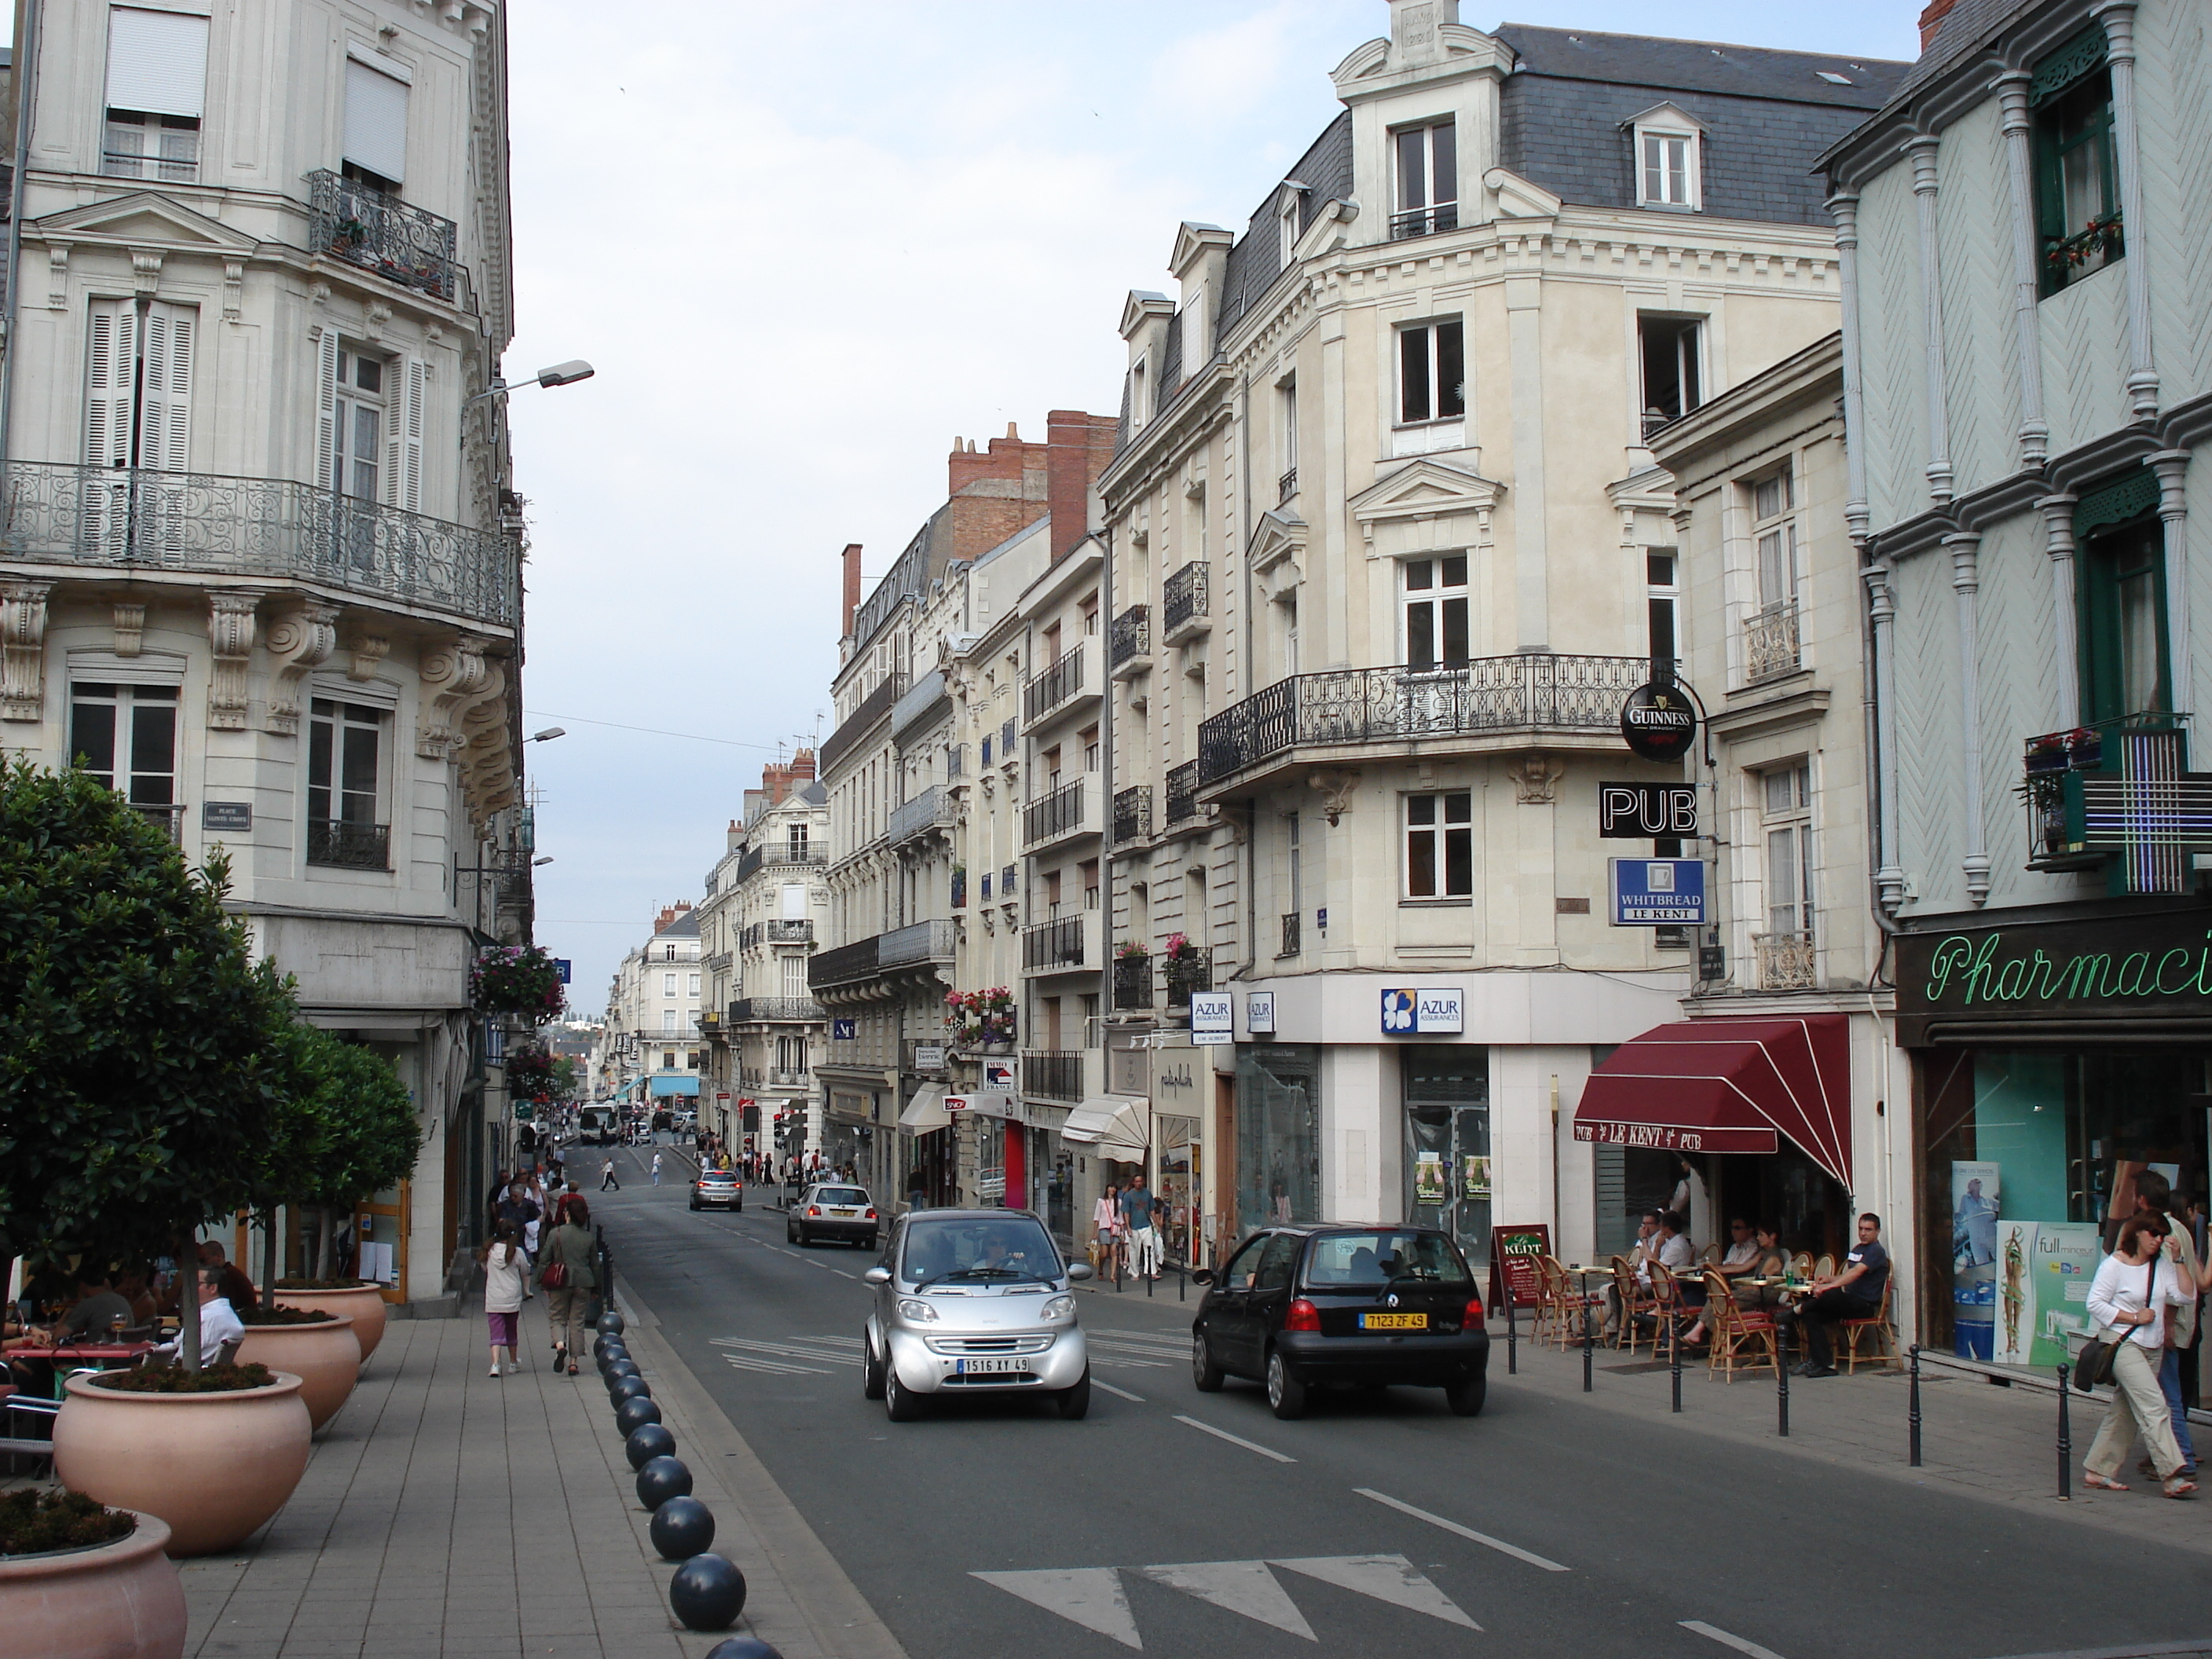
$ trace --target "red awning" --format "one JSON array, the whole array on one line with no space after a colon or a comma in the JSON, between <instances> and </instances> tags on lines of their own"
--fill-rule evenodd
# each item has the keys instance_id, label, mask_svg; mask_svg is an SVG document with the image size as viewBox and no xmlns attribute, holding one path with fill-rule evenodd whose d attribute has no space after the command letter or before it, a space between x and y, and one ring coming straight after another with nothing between
<instances>
[{"instance_id":1,"label":"red awning","mask_svg":"<svg viewBox=\"0 0 2212 1659\"><path fill-rule=\"evenodd\" d=\"M1792 1017L1709 1018L1662 1025L1625 1043L1593 1072L1573 1120L1575 1139L1595 1144L1705 1152L1772 1152L1785 1135L1848 1189L1851 1184L1848 1020L1838 1013Z\"/></svg>"}]
</instances>

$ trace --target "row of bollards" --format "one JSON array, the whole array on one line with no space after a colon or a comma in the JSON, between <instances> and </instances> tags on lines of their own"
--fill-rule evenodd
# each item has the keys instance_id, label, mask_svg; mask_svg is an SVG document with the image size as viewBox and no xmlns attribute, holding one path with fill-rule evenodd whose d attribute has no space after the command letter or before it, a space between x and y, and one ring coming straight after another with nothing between
<instances>
[{"instance_id":1,"label":"row of bollards","mask_svg":"<svg viewBox=\"0 0 2212 1659\"><path fill-rule=\"evenodd\" d=\"M710 1552L716 1525L711 1509L691 1495L693 1481L690 1468L675 1455L677 1443L627 1347L623 1316L610 1306L601 1316L592 1352L606 1384L641 1503L652 1515L648 1535L663 1559L678 1563L668 1589L672 1610L686 1628L704 1632L726 1631L735 1624L745 1604L749 1589L743 1572L725 1557ZM716 1644L706 1659L781 1659L776 1650L752 1637L734 1637Z\"/></svg>"},{"instance_id":2,"label":"row of bollards","mask_svg":"<svg viewBox=\"0 0 2212 1659\"><path fill-rule=\"evenodd\" d=\"M2062 1364L2056 1367L2058 1401L2056 1448L2058 1501L2070 1501L2072 1446L2070 1425L2070 1395L2074 1383L2069 1366ZM1914 1468L1923 1467L1923 1414L1921 1394L1923 1348L1916 1343L1910 1348L1908 1431L1909 1466Z\"/></svg>"}]
</instances>

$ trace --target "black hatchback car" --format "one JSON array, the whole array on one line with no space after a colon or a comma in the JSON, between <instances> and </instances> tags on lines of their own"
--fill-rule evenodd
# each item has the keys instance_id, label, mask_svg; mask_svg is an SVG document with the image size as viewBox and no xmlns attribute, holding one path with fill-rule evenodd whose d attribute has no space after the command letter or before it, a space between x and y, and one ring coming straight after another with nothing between
<instances>
[{"instance_id":1,"label":"black hatchback car","mask_svg":"<svg viewBox=\"0 0 2212 1659\"><path fill-rule=\"evenodd\" d=\"M1486 1401L1488 1340L1478 1286L1463 1255L1449 1235L1435 1229L1388 1224L1334 1224L1271 1229L1246 1240L1218 1273L1201 1271L1192 1277L1207 1286L1193 1325L1193 1376L1200 1391L1218 1391L1229 1374L1261 1381L1276 1417L1292 1419L1304 1414L1310 1388L1331 1385L1442 1387L1455 1415L1476 1416Z\"/></svg>"}]
</instances>

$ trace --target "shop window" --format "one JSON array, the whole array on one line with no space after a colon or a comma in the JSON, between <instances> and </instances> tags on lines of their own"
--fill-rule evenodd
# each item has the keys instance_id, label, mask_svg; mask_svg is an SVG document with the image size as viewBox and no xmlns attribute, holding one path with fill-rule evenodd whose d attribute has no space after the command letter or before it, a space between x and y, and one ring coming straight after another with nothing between
<instances>
[{"instance_id":1,"label":"shop window","mask_svg":"<svg viewBox=\"0 0 2212 1659\"><path fill-rule=\"evenodd\" d=\"M1472 818L1471 792L1455 791L1405 796L1405 893L1409 899L1470 897L1473 891Z\"/></svg>"},{"instance_id":2,"label":"shop window","mask_svg":"<svg viewBox=\"0 0 2212 1659\"><path fill-rule=\"evenodd\" d=\"M1480 1260L1487 1256L1492 1191L1487 1049L1473 1044L1411 1046L1401 1051L1407 1157L1402 1212L1411 1224L1446 1228L1471 1257Z\"/></svg>"},{"instance_id":3,"label":"shop window","mask_svg":"<svg viewBox=\"0 0 2212 1659\"><path fill-rule=\"evenodd\" d=\"M2119 259L2124 252L2111 82L2103 27L2093 22L2037 64L2031 81L2030 97L2035 155L2035 207L2040 256L2040 289L2046 296Z\"/></svg>"},{"instance_id":4,"label":"shop window","mask_svg":"<svg viewBox=\"0 0 2212 1659\"><path fill-rule=\"evenodd\" d=\"M1320 1048L1314 1045L1247 1044L1238 1045L1236 1111L1237 1226L1244 1230L1318 1219L1320 1185Z\"/></svg>"},{"instance_id":5,"label":"shop window","mask_svg":"<svg viewBox=\"0 0 2212 1659\"><path fill-rule=\"evenodd\" d=\"M1469 654L1468 559L1463 554L1407 561L1401 564L1407 665L1415 671L1465 665Z\"/></svg>"}]
</instances>

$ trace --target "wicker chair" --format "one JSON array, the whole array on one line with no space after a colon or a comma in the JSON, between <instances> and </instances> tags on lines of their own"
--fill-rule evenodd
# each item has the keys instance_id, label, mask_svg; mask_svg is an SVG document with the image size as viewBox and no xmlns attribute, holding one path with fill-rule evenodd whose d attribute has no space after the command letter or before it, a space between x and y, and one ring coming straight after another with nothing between
<instances>
[{"instance_id":1,"label":"wicker chair","mask_svg":"<svg viewBox=\"0 0 2212 1659\"><path fill-rule=\"evenodd\" d=\"M1667 1352L1671 1358L1680 1334L1680 1322L1686 1310L1676 1274L1656 1260L1650 1263L1650 1292L1655 1318L1653 1358L1658 1358L1662 1340L1667 1346Z\"/></svg>"},{"instance_id":2,"label":"wicker chair","mask_svg":"<svg viewBox=\"0 0 2212 1659\"><path fill-rule=\"evenodd\" d=\"M1698 1259L1700 1266L1717 1266L1723 1261L1723 1250L1718 1240L1709 1243L1699 1251Z\"/></svg>"},{"instance_id":3,"label":"wicker chair","mask_svg":"<svg viewBox=\"0 0 2212 1659\"><path fill-rule=\"evenodd\" d=\"M1627 1256L1617 1255L1610 1258L1614 1291L1620 1315L1612 1339L1612 1346L1618 1349L1625 1344L1632 1357L1642 1341L1642 1333L1637 1321L1641 1317L1656 1314L1656 1304L1648 1287L1637 1279L1632 1263Z\"/></svg>"},{"instance_id":4,"label":"wicker chair","mask_svg":"<svg viewBox=\"0 0 2212 1659\"><path fill-rule=\"evenodd\" d=\"M1583 1326L1599 1298L1583 1291L1577 1280L1568 1273L1555 1256L1542 1256L1538 1262L1552 1318L1548 1336L1562 1349L1583 1340Z\"/></svg>"},{"instance_id":5,"label":"wicker chair","mask_svg":"<svg viewBox=\"0 0 2212 1659\"><path fill-rule=\"evenodd\" d=\"M1800 1279L1808 1279L1812 1276L1814 1264L1812 1256L1808 1252L1799 1251L1791 1255L1789 1260L1789 1267L1790 1274Z\"/></svg>"},{"instance_id":6,"label":"wicker chair","mask_svg":"<svg viewBox=\"0 0 2212 1659\"><path fill-rule=\"evenodd\" d=\"M1837 1263L1832 1255L1824 1253L1815 1261L1813 1267L1813 1276L1817 1279L1826 1279L1833 1277L1837 1271Z\"/></svg>"},{"instance_id":7,"label":"wicker chair","mask_svg":"<svg viewBox=\"0 0 2212 1659\"><path fill-rule=\"evenodd\" d=\"M1861 1357L1860 1340L1871 1336L1875 1342L1875 1351L1863 1357L1893 1365L1899 1358L1899 1340L1891 1316L1891 1284L1886 1280L1877 1310L1873 1316L1838 1321L1835 1328L1837 1355L1847 1374L1852 1374Z\"/></svg>"},{"instance_id":8,"label":"wicker chair","mask_svg":"<svg viewBox=\"0 0 2212 1659\"><path fill-rule=\"evenodd\" d=\"M1738 1367L1754 1371L1762 1364L1772 1371L1778 1364L1778 1328L1768 1310L1746 1310L1737 1302L1727 1279L1715 1271L1705 1275L1708 1295L1705 1316L1709 1329L1708 1376L1717 1369L1730 1383Z\"/></svg>"}]
</instances>

